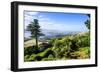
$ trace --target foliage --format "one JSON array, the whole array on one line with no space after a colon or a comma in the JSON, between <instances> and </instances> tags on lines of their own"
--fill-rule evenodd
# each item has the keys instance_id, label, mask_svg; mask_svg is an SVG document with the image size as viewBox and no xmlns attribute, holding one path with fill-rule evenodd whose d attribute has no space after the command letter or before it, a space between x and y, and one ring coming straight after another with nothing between
<instances>
[{"instance_id":1,"label":"foliage","mask_svg":"<svg viewBox=\"0 0 100 73\"><path fill-rule=\"evenodd\" d=\"M44 36L43 32L42 34L41 32L39 24L37 19L33 19L35 20L31 22L27 27L27 31L30 31L31 33L31 37L36 39L35 44L36 42L36 45L32 45L32 44L28 46L27 47L27 43L25 43L26 47L24 47L24 60L25 62L36 61L45 61L58 60L62 60L77 59L85 59L90 58L90 14L87 14L88 18L85 22L84 22L89 31L89 32L74 34L75 35L71 34L67 35L60 34L62 35L57 35L56 38L46 38L46 41L48 42L43 42L38 44L38 39L40 36ZM24 43L25 42L29 40L29 38L25 38L25 39Z\"/></svg>"},{"instance_id":2,"label":"foliage","mask_svg":"<svg viewBox=\"0 0 100 73\"><path fill-rule=\"evenodd\" d=\"M85 23L86 27L90 30L90 20L87 20Z\"/></svg>"},{"instance_id":3,"label":"foliage","mask_svg":"<svg viewBox=\"0 0 100 73\"><path fill-rule=\"evenodd\" d=\"M54 38L49 40L48 44L40 44L38 48L35 47L37 46L32 46L25 48L24 53L24 58L25 62L30 61L46 61L57 60L61 60L76 59L85 59L90 58L90 33L88 32L86 33L81 33L74 35L70 35L60 38ZM42 51L41 49L42 47Z\"/></svg>"},{"instance_id":4,"label":"foliage","mask_svg":"<svg viewBox=\"0 0 100 73\"><path fill-rule=\"evenodd\" d=\"M87 14L87 17L88 15L89 19L86 20L85 23L86 26L90 31L90 14Z\"/></svg>"},{"instance_id":5,"label":"foliage","mask_svg":"<svg viewBox=\"0 0 100 73\"><path fill-rule=\"evenodd\" d=\"M31 33L31 37L34 38L35 36L36 40L36 47L38 47L38 37L43 35L45 35L41 33L39 24L37 19L33 19L35 20L31 22L27 27L27 31L30 31Z\"/></svg>"}]
</instances>

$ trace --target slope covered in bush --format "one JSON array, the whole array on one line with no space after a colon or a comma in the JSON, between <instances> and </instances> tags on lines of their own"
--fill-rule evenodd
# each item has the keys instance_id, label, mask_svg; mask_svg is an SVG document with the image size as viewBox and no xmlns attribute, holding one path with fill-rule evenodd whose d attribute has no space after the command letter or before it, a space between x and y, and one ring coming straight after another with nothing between
<instances>
[{"instance_id":1,"label":"slope covered in bush","mask_svg":"<svg viewBox=\"0 0 100 73\"><path fill-rule=\"evenodd\" d=\"M90 36L89 32L85 32L87 33L80 33L73 35L67 35L63 37L57 38L53 38L48 41L48 43L41 43L37 49L36 46L31 46L23 48L25 49L24 52L24 60L25 62L34 61L44 61L59 60L63 60L78 59L86 59L90 58Z\"/></svg>"}]
</instances>

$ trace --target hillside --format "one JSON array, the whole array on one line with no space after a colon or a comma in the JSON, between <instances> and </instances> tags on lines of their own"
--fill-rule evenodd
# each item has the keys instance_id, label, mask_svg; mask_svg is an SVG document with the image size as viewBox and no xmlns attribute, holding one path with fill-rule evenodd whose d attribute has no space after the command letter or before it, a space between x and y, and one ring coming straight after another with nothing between
<instances>
[{"instance_id":1,"label":"hillside","mask_svg":"<svg viewBox=\"0 0 100 73\"><path fill-rule=\"evenodd\" d=\"M35 39L31 39L29 40L24 42L24 46L25 48L30 46L34 46L35 44ZM43 43L39 41L38 44L39 44Z\"/></svg>"},{"instance_id":2,"label":"hillside","mask_svg":"<svg viewBox=\"0 0 100 73\"><path fill-rule=\"evenodd\" d=\"M58 60L63 60L78 59L86 59L90 58L90 36L89 32L84 32L86 33L79 33L74 35L70 35L58 38L53 38L48 41L48 43L40 42L39 43L39 47L37 48L36 49L35 44L34 46L32 45L36 43L35 42L35 40L33 39L26 42L25 43L24 60L25 62L32 61L43 61Z\"/></svg>"}]
</instances>

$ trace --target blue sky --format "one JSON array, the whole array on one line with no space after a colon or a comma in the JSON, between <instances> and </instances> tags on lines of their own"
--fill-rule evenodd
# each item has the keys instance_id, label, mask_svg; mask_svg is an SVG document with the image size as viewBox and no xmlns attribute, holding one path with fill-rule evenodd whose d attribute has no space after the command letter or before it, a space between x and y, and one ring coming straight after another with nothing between
<instances>
[{"instance_id":1,"label":"blue sky","mask_svg":"<svg viewBox=\"0 0 100 73\"><path fill-rule=\"evenodd\" d=\"M41 27L41 29L51 30L66 31L77 31L84 32L88 31L88 30L85 25L84 23L88 18L89 17L85 14L75 13L64 13L50 12L40 12L28 11L24 11L24 16L25 30L26 28L31 21L33 21L33 19L38 19L39 20L39 24Z\"/></svg>"}]
</instances>

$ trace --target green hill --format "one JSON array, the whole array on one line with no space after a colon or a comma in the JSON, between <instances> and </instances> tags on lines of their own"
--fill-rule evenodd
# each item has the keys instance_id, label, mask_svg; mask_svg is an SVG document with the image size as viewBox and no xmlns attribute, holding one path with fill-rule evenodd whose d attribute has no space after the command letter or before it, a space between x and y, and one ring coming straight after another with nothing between
<instances>
[{"instance_id":1,"label":"green hill","mask_svg":"<svg viewBox=\"0 0 100 73\"><path fill-rule=\"evenodd\" d=\"M90 36L89 32L84 32L86 33L80 33L73 35L71 35L59 38L52 38L51 41L50 39L48 43L39 42L39 47L37 48L34 46L33 45L35 42L32 40L28 40L30 41L25 42L24 59L25 62L32 61L43 61L58 60L63 60L78 59L86 59L90 58Z\"/></svg>"}]
</instances>

